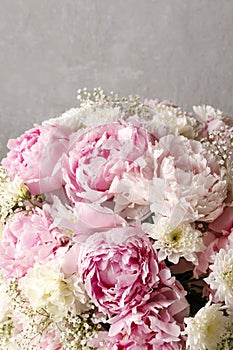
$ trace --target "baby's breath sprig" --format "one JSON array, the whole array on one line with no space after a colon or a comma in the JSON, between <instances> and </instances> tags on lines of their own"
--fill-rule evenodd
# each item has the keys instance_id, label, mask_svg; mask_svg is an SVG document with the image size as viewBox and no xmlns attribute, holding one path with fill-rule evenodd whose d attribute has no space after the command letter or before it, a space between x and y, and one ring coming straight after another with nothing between
<instances>
[{"instance_id":1,"label":"baby's breath sprig","mask_svg":"<svg viewBox=\"0 0 233 350\"><path fill-rule=\"evenodd\" d=\"M6 347L8 342L12 336L13 331L14 327L14 325L12 320L9 316L9 318L3 322L0 323L0 340L1 338L0 350L3 349L7 349L7 347Z\"/></svg>"},{"instance_id":2,"label":"baby's breath sprig","mask_svg":"<svg viewBox=\"0 0 233 350\"><path fill-rule=\"evenodd\" d=\"M87 314L86 312L79 315L74 315L76 316L70 315L64 319L62 323L59 327L61 334L61 340L63 344L63 348L61 349L68 350L90 350L95 348L90 346L91 340L97 337L99 330L103 329L102 325L106 322L105 316L97 314L95 311L95 307L93 304Z\"/></svg>"},{"instance_id":3,"label":"baby's breath sprig","mask_svg":"<svg viewBox=\"0 0 233 350\"><path fill-rule=\"evenodd\" d=\"M131 116L137 115L139 117L146 118L151 117L149 107L144 104L141 99L140 95L130 95L127 97L121 97L116 93L112 91L108 94L105 94L103 90L99 87L100 88L94 88L93 91L88 91L87 88L77 90L78 93L77 98L80 102L81 106L84 106L88 104L94 107L104 108L102 107L108 108L113 107L111 108L119 107L123 114L123 118L127 118Z\"/></svg>"},{"instance_id":4,"label":"baby's breath sprig","mask_svg":"<svg viewBox=\"0 0 233 350\"><path fill-rule=\"evenodd\" d=\"M202 139L201 140L201 141L210 153L216 156L219 160L219 164L226 167L233 167L232 161L233 157L233 136L232 127L225 125L220 128L220 130L214 130L208 134L208 136ZM230 170L233 171L233 169Z\"/></svg>"},{"instance_id":5,"label":"baby's breath sprig","mask_svg":"<svg viewBox=\"0 0 233 350\"><path fill-rule=\"evenodd\" d=\"M42 336L44 331L48 329L52 322L49 313L45 309L33 310L28 302L22 295L20 292L17 281L16 279L11 279L9 283L6 291L11 300L11 304L12 312L16 312L22 315L22 318L26 319L27 326L19 333L15 339L15 341L19 349L23 350L34 349L38 349L38 345L40 341L40 337Z\"/></svg>"}]
</instances>

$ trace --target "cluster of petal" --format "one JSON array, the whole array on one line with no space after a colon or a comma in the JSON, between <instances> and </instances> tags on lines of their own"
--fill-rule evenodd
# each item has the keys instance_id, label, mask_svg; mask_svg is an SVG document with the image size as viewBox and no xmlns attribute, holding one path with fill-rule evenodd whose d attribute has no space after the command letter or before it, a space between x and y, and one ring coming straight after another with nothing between
<instances>
[{"instance_id":1,"label":"cluster of petal","mask_svg":"<svg viewBox=\"0 0 233 350\"><path fill-rule=\"evenodd\" d=\"M173 227L169 218L165 217L162 217L157 220L156 219L154 224L146 223L143 224L143 228L152 239L156 241L153 243L154 248L158 250L158 256L159 260L165 260L167 257L170 262L177 264L182 256L188 261L190 261L194 264L198 264L198 259L196 253L204 250L205 246L202 239L202 233L194 228L189 224L184 223L177 226L178 227Z\"/></svg>"},{"instance_id":2,"label":"cluster of petal","mask_svg":"<svg viewBox=\"0 0 233 350\"><path fill-rule=\"evenodd\" d=\"M227 306L232 309L233 307L233 249L222 249L215 255L213 265L212 263L209 267L211 271L209 275L205 280L209 285L215 296L219 301L224 301Z\"/></svg>"},{"instance_id":3,"label":"cluster of petal","mask_svg":"<svg viewBox=\"0 0 233 350\"><path fill-rule=\"evenodd\" d=\"M179 135L183 135L190 138L193 138L195 134L196 120L190 115L183 111L180 107L176 106L171 103L167 101L151 100L146 100L145 104L149 109L150 113L152 116L151 120L147 120L146 126L150 132L158 138L168 134Z\"/></svg>"},{"instance_id":4,"label":"cluster of petal","mask_svg":"<svg viewBox=\"0 0 233 350\"><path fill-rule=\"evenodd\" d=\"M56 251L61 245L60 238L62 236L58 228L54 227L53 224L52 218L45 213L44 211L38 208L27 214L27 213L22 212L15 213L11 220L8 221L3 229L2 235L2 239L0 243L0 264L3 273L7 278L11 278L15 277L19 278L25 275L29 268L34 265L35 261L39 261L43 262L53 258Z\"/></svg>"},{"instance_id":5,"label":"cluster of petal","mask_svg":"<svg viewBox=\"0 0 233 350\"><path fill-rule=\"evenodd\" d=\"M86 305L88 298L80 279L65 278L65 276L61 271L57 261L53 260L42 265L36 263L20 281L20 287L23 293L29 301L32 308L36 311L44 308L56 322L62 320L70 312L76 314L86 310Z\"/></svg>"},{"instance_id":6,"label":"cluster of petal","mask_svg":"<svg viewBox=\"0 0 233 350\"><path fill-rule=\"evenodd\" d=\"M106 124L112 122L114 122L118 120L120 116L120 107L108 107L102 108L89 103L83 105L79 108L72 108L63 113L61 116L44 121L42 125L52 125L69 127L73 132L75 132L82 128L89 127L96 125Z\"/></svg>"},{"instance_id":7,"label":"cluster of petal","mask_svg":"<svg viewBox=\"0 0 233 350\"><path fill-rule=\"evenodd\" d=\"M9 151L6 158L2 159L2 165L7 169L8 173L20 174L32 194L37 194L49 192L58 189L62 186L62 179L61 175L62 159L64 153L67 147L70 133L70 129L65 127L58 127L50 125L45 126L38 126L26 132L17 138L9 140L8 145Z\"/></svg>"},{"instance_id":8,"label":"cluster of petal","mask_svg":"<svg viewBox=\"0 0 233 350\"><path fill-rule=\"evenodd\" d=\"M175 281L171 287L162 287L153 293L151 294L151 298L147 303L132 310L125 312L110 319L110 329L108 333L100 334L96 341L98 344L98 349L120 349L122 348L132 350L136 349L153 350L179 350L183 349L183 340L181 336L183 318L187 313L187 303L184 297L184 290L176 285Z\"/></svg>"},{"instance_id":9,"label":"cluster of petal","mask_svg":"<svg viewBox=\"0 0 233 350\"><path fill-rule=\"evenodd\" d=\"M99 232L91 236L80 249L79 256L80 262L79 266L80 274L82 277L88 294L99 310L110 315L120 313L124 310L127 310L144 303L148 300L153 289L157 287L162 279L169 277L169 272L164 263L159 263L156 252L153 248L149 240L141 229L136 227L126 227L124 228L117 228L104 232Z\"/></svg>"},{"instance_id":10,"label":"cluster of petal","mask_svg":"<svg viewBox=\"0 0 233 350\"><path fill-rule=\"evenodd\" d=\"M221 214L223 207L223 203L226 198L227 192L227 187L224 169L217 165L215 158L207 153L200 142L194 140L190 140L182 136L167 135L161 138L158 143L154 146L154 157L155 167L153 181L150 192L152 202L151 207L152 212L158 213L166 217L179 216L181 222L186 220L190 222L197 220L208 221L212 221Z\"/></svg>"},{"instance_id":11,"label":"cluster of petal","mask_svg":"<svg viewBox=\"0 0 233 350\"><path fill-rule=\"evenodd\" d=\"M92 128L85 132L73 134L68 152L63 165L63 176L67 195L73 203L79 201L92 202L103 202L114 197L115 193L115 186L114 181L121 179L127 174L131 174L137 179L143 177L150 179L153 175L153 165L152 158L149 154L149 149L153 138L144 130L135 126L121 123L114 123ZM130 190L125 189L126 184L124 184L122 191L130 193ZM119 195L119 186L116 194ZM126 207L130 201L126 201ZM137 195L136 200L140 200Z\"/></svg>"},{"instance_id":12,"label":"cluster of petal","mask_svg":"<svg viewBox=\"0 0 233 350\"><path fill-rule=\"evenodd\" d=\"M184 332L187 336L186 345L188 349L193 350L216 350L218 349L217 345L225 331L227 318L220 309L220 306L216 304L210 305L209 306L209 302L205 307L201 308L196 314L194 318L185 318L186 327Z\"/></svg>"}]
</instances>

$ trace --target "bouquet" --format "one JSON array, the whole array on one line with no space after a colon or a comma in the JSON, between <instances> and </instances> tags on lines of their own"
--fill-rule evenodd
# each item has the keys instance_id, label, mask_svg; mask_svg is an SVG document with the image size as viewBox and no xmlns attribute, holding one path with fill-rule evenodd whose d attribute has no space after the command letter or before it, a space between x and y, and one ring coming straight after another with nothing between
<instances>
[{"instance_id":1,"label":"bouquet","mask_svg":"<svg viewBox=\"0 0 233 350\"><path fill-rule=\"evenodd\" d=\"M78 90L79 107L70 109L59 117L47 120L8 142L9 152L1 162L0 175L0 349L83 350L87 349L140 350L198 350L233 349L233 121L219 110L206 105L193 107L193 114L187 112L165 100L142 100L137 96L122 98L113 93L106 95L100 88L92 91Z\"/></svg>"}]
</instances>

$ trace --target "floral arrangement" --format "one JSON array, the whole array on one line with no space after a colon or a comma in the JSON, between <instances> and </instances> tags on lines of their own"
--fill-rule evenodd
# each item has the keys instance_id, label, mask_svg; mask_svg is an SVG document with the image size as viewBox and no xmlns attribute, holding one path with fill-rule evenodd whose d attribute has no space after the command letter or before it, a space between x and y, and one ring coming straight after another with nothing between
<instances>
[{"instance_id":1,"label":"floral arrangement","mask_svg":"<svg viewBox=\"0 0 233 350\"><path fill-rule=\"evenodd\" d=\"M0 349L37 349L56 350L60 349L167 350L220 350L233 348L233 142L233 120L210 106L194 106L192 115L166 101L154 100L141 100L137 95L122 99L113 93L107 95L99 88L90 93L85 89L79 91L80 106L69 110L60 116L43 122L17 138L8 141L8 155L2 160L0 170L0 340Z\"/></svg>"}]
</instances>

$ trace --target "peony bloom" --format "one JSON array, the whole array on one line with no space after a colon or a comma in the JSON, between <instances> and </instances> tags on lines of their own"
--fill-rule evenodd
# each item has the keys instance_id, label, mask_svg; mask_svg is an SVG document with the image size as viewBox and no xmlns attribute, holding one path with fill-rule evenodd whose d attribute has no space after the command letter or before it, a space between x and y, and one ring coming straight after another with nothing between
<instances>
[{"instance_id":1,"label":"peony bloom","mask_svg":"<svg viewBox=\"0 0 233 350\"><path fill-rule=\"evenodd\" d=\"M221 338L225 331L226 324L227 318L220 309L220 306L216 304L211 305L208 303L205 307L201 308L196 314L194 318L186 318L185 321L186 325L187 325L184 333L187 335L187 339L186 344L188 349L193 350L215 350L219 349L218 344L220 342Z\"/></svg>"},{"instance_id":2,"label":"peony bloom","mask_svg":"<svg viewBox=\"0 0 233 350\"><path fill-rule=\"evenodd\" d=\"M36 311L44 308L56 322L60 321L70 313L74 315L87 310L87 305L88 298L81 280L76 276L66 278L62 272L57 261L53 260L41 265L36 263L20 281L20 287L24 295L29 301L32 308Z\"/></svg>"},{"instance_id":3,"label":"peony bloom","mask_svg":"<svg viewBox=\"0 0 233 350\"><path fill-rule=\"evenodd\" d=\"M25 183L32 194L38 194L53 191L61 188L62 184L61 170L63 153L65 152L68 144L69 136L71 132L69 128L49 125L45 126L38 126L28 131L16 139L9 140L8 145L9 150L7 157L2 160L2 164L7 170L9 174L16 174L21 175Z\"/></svg>"},{"instance_id":4,"label":"peony bloom","mask_svg":"<svg viewBox=\"0 0 233 350\"><path fill-rule=\"evenodd\" d=\"M100 311L109 314L118 314L125 310L131 309L146 302L150 297L153 288L157 287L162 279L166 280L170 278L169 272L164 263L158 263L157 255L145 233L139 227L127 227L123 228L117 228L104 232L98 232L87 239L87 241L81 246L79 254L79 266L80 274L84 282L88 294Z\"/></svg>"},{"instance_id":5,"label":"peony bloom","mask_svg":"<svg viewBox=\"0 0 233 350\"><path fill-rule=\"evenodd\" d=\"M206 283L209 284L211 291L215 297L219 301L224 301L227 306L232 309L233 307L233 249L222 249L215 255L213 265L212 263L209 267L211 271L209 275L205 280Z\"/></svg>"},{"instance_id":6,"label":"peony bloom","mask_svg":"<svg viewBox=\"0 0 233 350\"><path fill-rule=\"evenodd\" d=\"M136 349L153 350L179 350L183 349L183 341L181 336L183 317L188 314L183 312L186 307L187 309L187 303L184 298L184 290L176 287L176 281L172 285L173 289L169 287L162 287L151 294L151 299L145 304L135 308L135 310L129 310L114 317L109 321L111 325L108 334L100 334L96 341L100 349L127 349L132 350ZM177 315L180 320L180 322L176 319Z\"/></svg>"},{"instance_id":7,"label":"peony bloom","mask_svg":"<svg viewBox=\"0 0 233 350\"><path fill-rule=\"evenodd\" d=\"M32 267L36 261L45 261L51 259L54 255L58 247L62 245L60 238L62 235L58 228L54 227L52 218L42 210L38 208L31 213L27 214L23 212L15 213L11 220L8 221L3 229L2 235L2 239L0 243L0 265L4 274L7 278L11 278L15 277L19 278L25 275L30 267Z\"/></svg>"},{"instance_id":8,"label":"peony bloom","mask_svg":"<svg viewBox=\"0 0 233 350\"><path fill-rule=\"evenodd\" d=\"M63 165L63 177L65 184L66 193L73 203L78 201L87 202L95 202L102 203L109 199L113 199L122 211L129 206L145 205L148 200L148 180L152 178L153 174L153 165L150 150L153 139L141 128L130 125L118 123L113 123L96 127L84 132L79 132L73 135L67 155ZM142 185L147 190L147 194L141 193L133 194L132 190L135 185L135 181L144 182Z\"/></svg>"},{"instance_id":9,"label":"peony bloom","mask_svg":"<svg viewBox=\"0 0 233 350\"><path fill-rule=\"evenodd\" d=\"M184 221L192 222L196 220L211 222L223 212L223 203L226 198L227 192L227 186L225 178L225 170L218 165L215 158L207 153L200 142L188 139L182 136L177 136L170 135L162 137L154 147L154 160L155 166L153 182L150 189L151 205L151 211L170 218L178 224Z\"/></svg>"}]
</instances>

